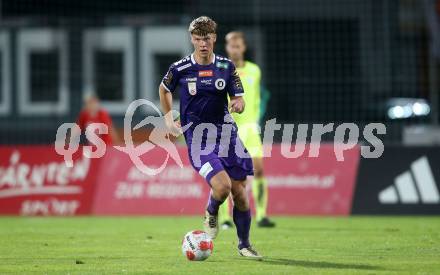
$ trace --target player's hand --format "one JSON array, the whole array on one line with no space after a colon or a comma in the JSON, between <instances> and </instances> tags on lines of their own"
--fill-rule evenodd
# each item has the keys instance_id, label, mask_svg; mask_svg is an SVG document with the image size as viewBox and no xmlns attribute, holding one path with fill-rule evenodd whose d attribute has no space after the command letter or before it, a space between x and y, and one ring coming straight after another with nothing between
<instances>
[{"instance_id":1,"label":"player's hand","mask_svg":"<svg viewBox=\"0 0 440 275\"><path fill-rule=\"evenodd\" d=\"M176 137L180 136L183 132L181 127L180 120L175 120L171 111L164 115L165 125L167 129L168 133Z\"/></svg>"},{"instance_id":2,"label":"player's hand","mask_svg":"<svg viewBox=\"0 0 440 275\"><path fill-rule=\"evenodd\" d=\"M180 121L170 121L172 122L167 122L166 125L168 129L168 132L172 135L176 137L177 137L183 134L183 132L181 126Z\"/></svg>"},{"instance_id":3,"label":"player's hand","mask_svg":"<svg viewBox=\"0 0 440 275\"><path fill-rule=\"evenodd\" d=\"M230 113L241 113L243 112L245 107L245 103L242 97L241 96L239 97L232 97L229 104L229 109Z\"/></svg>"}]
</instances>

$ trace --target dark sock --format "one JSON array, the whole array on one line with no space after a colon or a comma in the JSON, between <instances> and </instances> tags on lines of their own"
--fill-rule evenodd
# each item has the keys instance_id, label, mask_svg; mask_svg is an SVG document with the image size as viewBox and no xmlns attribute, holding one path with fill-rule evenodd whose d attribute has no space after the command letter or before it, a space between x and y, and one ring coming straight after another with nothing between
<instances>
[{"instance_id":1,"label":"dark sock","mask_svg":"<svg viewBox=\"0 0 440 275\"><path fill-rule=\"evenodd\" d=\"M238 238L239 238L239 243L238 248L240 249L251 246L250 245L249 240L249 236L251 221L251 216L250 209L249 209L245 211L241 211L234 206L233 211L233 219L236 226Z\"/></svg>"},{"instance_id":2,"label":"dark sock","mask_svg":"<svg viewBox=\"0 0 440 275\"><path fill-rule=\"evenodd\" d=\"M220 206L223 202L219 201L215 199L214 199L212 195L211 194L208 202L207 211L212 215L218 215L218 211Z\"/></svg>"}]
</instances>

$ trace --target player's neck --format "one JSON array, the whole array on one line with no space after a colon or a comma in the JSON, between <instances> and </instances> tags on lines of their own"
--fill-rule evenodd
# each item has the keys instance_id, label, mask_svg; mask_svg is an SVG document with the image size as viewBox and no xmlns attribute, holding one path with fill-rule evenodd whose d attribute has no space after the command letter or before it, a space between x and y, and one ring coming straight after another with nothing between
<instances>
[{"instance_id":1,"label":"player's neck","mask_svg":"<svg viewBox=\"0 0 440 275\"><path fill-rule=\"evenodd\" d=\"M241 68L245 66L245 60L243 59L238 59L236 60L232 60L234 64L236 67L237 68Z\"/></svg>"},{"instance_id":2,"label":"player's neck","mask_svg":"<svg viewBox=\"0 0 440 275\"><path fill-rule=\"evenodd\" d=\"M195 62L200 65L208 65L212 63L213 53L210 53L207 57L203 57L199 56L196 52L192 55L194 55Z\"/></svg>"}]
</instances>

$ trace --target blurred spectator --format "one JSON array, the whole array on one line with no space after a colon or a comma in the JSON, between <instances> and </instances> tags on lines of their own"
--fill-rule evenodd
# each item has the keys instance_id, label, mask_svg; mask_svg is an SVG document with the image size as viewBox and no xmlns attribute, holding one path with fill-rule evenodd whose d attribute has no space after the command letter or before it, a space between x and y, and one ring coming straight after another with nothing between
<instances>
[{"instance_id":1,"label":"blurred spectator","mask_svg":"<svg viewBox=\"0 0 440 275\"><path fill-rule=\"evenodd\" d=\"M103 123L107 125L108 129L108 134L100 134L99 137L104 141L106 145L111 145L119 142L119 138L115 129L113 125L112 120L108 112L100 105L100 101L98 97L92 93L88 93L84 98L84 103L83 108L80 112L76 123L77 123L81 130L81 132L84 132L88 125L94 123ZM81 133L72 133L75 135L79 135Z\"/></svg>"}]
</instances>

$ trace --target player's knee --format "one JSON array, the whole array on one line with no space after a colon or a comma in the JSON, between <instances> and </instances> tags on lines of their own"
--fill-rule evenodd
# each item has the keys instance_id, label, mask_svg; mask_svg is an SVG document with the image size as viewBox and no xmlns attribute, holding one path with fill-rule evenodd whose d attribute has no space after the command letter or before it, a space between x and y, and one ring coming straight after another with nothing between
<instances>
[{"instance_id":1,"label":"player's knee","mask_svg":"<svg viewBox=\"0 0 440 275\"><path fill-rule=\"evenodd\" d=\"M241 188L237 190L237 187L234 191L233 189L232 195L234 203L234 207L235 205L239 210L244 211L248 209L249 207L249 203L247 195L246 190L245 188Z\"/></svg>"},{"instance_id":2,"label":"player's knee","mask_svg":"<svg viewBox=\"0 0 440 275\"><path fill-rule=\"evenodd\" d=\"M245 211L249 209L249 202L247 196L243 194L238 194L240 195L235 195L233 198L234 202L234 206L238 208L241 211Z\"/></svg>"},{"instance_id":3,"label":"player's knee","mask_svg":"<svg viewBox=\"0 0 440 275\"><path fill-rule=\"evenodd\" d=\"M260 167L255 167L254 171L254 175L256 178L260 178L264 176L264 172L262 168Z\"/></svg>"},{"instance_id":4,"label":"player's knee","mask_svg":"<svg viewBox=\"0 0 440 275\"><path fill-rule=\"evenodd\" d=\"M216 191L219 197L223 198L221 199L226 199L229 195L231 191L231 184L226 182L219 185Z\"/></svg>"},{"instance_id":5,"label":"player's knee","mask_svg":"<svg viewBox=\"0 0 440 275\"><path fill-rule=\"evenodd\" d=\"M264 176L263 167L263 162L261 158L253 158L252 161L253 161L254 171L254 176L257 178L263 177Z\"/></svg>"},{"instance_id":6,"label":"player's knee","mask_svg":"<svg viewBox=\"0 0 440 275\"><path fill-rule=\"evenodd\" d=\"M230 180L224 179L220 180L212 181L211 183L212 189L216 196L217 197L222 199L222 200L227 198L231 192L231 184Z\"/></svg>"}]
</instances>

